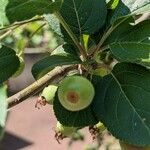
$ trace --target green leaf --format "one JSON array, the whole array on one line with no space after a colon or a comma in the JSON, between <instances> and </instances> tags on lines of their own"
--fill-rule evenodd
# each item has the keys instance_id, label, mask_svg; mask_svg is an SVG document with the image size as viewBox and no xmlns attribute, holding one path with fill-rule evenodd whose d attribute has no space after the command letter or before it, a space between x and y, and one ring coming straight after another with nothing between
<instances>
[{"instance_id":1,"label":"green leaf","mask_svg":"<svg viewBox=\"0 0 150 150\"><path fill-rule=\"evenodd\" d=\"M105 76L99 84L99 91L97 94L97 99L94 101L93 108L94 111L99 120L101 120L108 129L114 136L127 143L139 146L145 146L150 145L150 88L150 71L143 67L135 64L121 63L115 66L112 74Z\"/></svg>"},{"instance_id":2,"label":"green leaf","mask_svg":"<svg viewBox=\"0 0 150 150\"><path fill-rule=\"evenodd\" d=\"M111 33L105 42L105 44L109 44L120 41L120 39L126 35L128 31L129 32L132 28L133 30L133 26L130 24L135 22L134 21L133 17L123 17L115 21L112 25L112 31Z\"/></svg>"},{"instance_id":3,"label":"green leaf","mask_svg":"<svg viewBox=\"0 0 150 150\"><path fill-rule=\"evenodd\" d=\"M119 2L119 0L110 0L107 4L107 8L110 9L115 9L117 6Z\"/></svg>"},{"instance_id":4,"label":"green leaf","mask_svg":"<svg viewBox=\"0 0 150 150\"><path fill-rule=\"evenodd\" d=\"M136 25L131 25L135 22L134 21L132 17L125 17L118 19L112 26L112 28L113 30L110 35L107 39L105 43L106 44L110 44L116 42L129 42L146 43L150 43L149 41L150 37L150 29L149 31L150 25L150 20L146 20Z\"/></svg>"},{"instance_id":5,"label":"green leaf","mask_svg":"<svg viewBox=\"0 0 150 150\"><path fill-rule=\"evenodd\" d=\"M51 70L58 66L67 65L76 64L80 64L81 62L81 61L78 57L74 57L70 55L64 55L64 53L61 57L61 55L55 55L49 56L41 60L35 64L33 65L32 69L32 73L35 79L37 79L47 73Z\"/></svg>"},{"instance_id":6,"label":"green leaf","mask_svg":"<svg viewBox=\"0 0 150 150\"><path fill-rule=\"evenodd\" d=\"M6 85L2 85L1 83L0 88L0 141L2 139L4 131L5 124L7 115L7 100L6 102L7 94L7 86Z\"/></svg>"},{"instance_id":7,"label":"green leaf","mask_svg":"<svg viewBox=\"0 0 150 150\"><path fill-rule=\"evenodd\" d=\"M3 27L6 23L7 25L8 21L5 13L5 8L7 4L7 0L0 0L0 27Z\"/></svg>"},{"instance_id":8,"label":"green leaf","mask_svg":"<svg viewBox=\"0 0 150 150\"><path fill-rule=\"evenodd\" d=\"M120 40L120 41L125 42L125 41L130 42L134 42L143 43L147 40L149 40L150 36L150 29L149 31L150 27L150 20L146 20L136 25L132 26L132 28L125 33ZM150 40L149 43L150 45Z\"/></svg>"},{"instance_id":9,"label":"green leaf","mask_svg":"<svg viewBox=\"0 0 150 150\"><path fill-rule=\"evenodd\" d=\"M108 38L106 39L105 44L105 45L113 43L120 42L118 43L130 42L145 43L150 44L150 29L149 31L150 25L150 20L146 20L136 25L132 23L134 23L134 21L132 17L125 16L125 17L120 18L115 21L112 26L112 31Z\"/></svg>"},{"instance_id":10,"label":"green leaf","mask_svg":"<svg viewBox=\"0 0 150 150\"><path fill-rule=\"evenodd\" d=\"M77 48L73 45L69 44L66 44L62 45L58 47L53 51L52 51L51 55L66 55L64 56L68 55L71 55L75 57L78 57L77 50Z\"/></svg>"},{"instance_id":11,"label":"green leaf","mask_svg":"<svg viewBox=\"0 0 150 150\"><path fill-rule=\"evenodd\" d=\"M37 15L41 15L45 14L52 13L59 10L62 3L62 0L54 0L56 1L50 0L18 0L6 0L8 1L7 3L6 10L6 14L10 23L16 22L17 21L21 21L29 19Z\"/></svg>"},{"instance_id":12,"label":"green leaf","mask_svg":"<svg viewBox=\"0 0 150 150\"><path fill-rule=\"evenodd\" d=\"M113 16L112 17L111 22L113 22L119 18L123 16L130 15L136 15L141 14L147 12L149 12L150 11L149 7L150 9L150 1L148 0L120 0L118 5L114 12Z\"/></svg>"},{"instance_id":13,"label":"green leaf","mask_svg":"<svg viewBox=\"0 0 150 150\"><path fill-rule=\"evenodd\" d=\"M73 127L81 127L90 126L94 125L98 123L98 121L94 115L91 105L84 109L79 111L70 111L64 108L59 101L57 94L56 95L53 105L54 112L57 119L60 123L66 126Z\"/></svg>"},{"instance_id":14,"label":"green leaf","mask_svg":"<svg viewBox=\"0 0 150 150\"><path fill-rule=\"evenodd\" d=\"M74 44L74 43L66 31L60 23L58 18L54 15L52 14L47 14L49 15L44 15L44 16L47 21L49 25L51 30L58 36L64 39L62 40L65 41L67 43Z\"/></svg>"},{"instance_id":15,"label":"green leaf","mask_svg":"<svg viewBox=\"0 0 150 150\"><path fill-rule=\"evenodd\" d=\"M0 74L0 84L7 80L10 77L17 71L20 65L20 63L19 59L16 55L15 51L12 49L3 45L2 47L1 45L0 52L0 71L1 69Z\"/></svg>"},{"instance_id":16,"label":"green leaf","mask_svg":"<svg viewBox=\"0 0 150 150\"><path fill-rule=\"evenodd\" d=\"M123 62L129 62L136 63L141 65L150 67L150 44L140 43L128 42L126 43L115 43L110 45L111 52L115 57L118 61Z\"/></svg>"},{"instance_id":17,"label":"green leaf","mask_svg":"<svg viewBox=\"0 0 150 150\"><path fill-rule=\"evenodd\" d=\"M81 35L82 34L91 34L95 32L101 28L104 25L107 13L107 9L105 0L64 0L62 7L60 12L63 17L70 27L74 33L79 35L80 37Z\"/></svg>"},{"instance_id":18,"label":"green leaf","mask_svg":"<svg viewBox=\"0 0 150 150\"><path fill-rule=\"evenodd\" d=\"M49 15L44 15L44 16L48 23L52 31L57 34L57 35L62 37L63 36L61 32L61 26L59 21L56 17L56 16L52 14L47 14Z\"/></svg>"},{"instance_id":19,"label":"green leaf","mask_svg":"<svg viewBox=\"0 0 150 150\"><path fill-rule=\"evenodd\" d=\"M142 7L133 12L133 14L143 14L149 12L150 12L150 8L149 10L150 6L150 1L149 3Z\"/></svg>"}]
</instances>

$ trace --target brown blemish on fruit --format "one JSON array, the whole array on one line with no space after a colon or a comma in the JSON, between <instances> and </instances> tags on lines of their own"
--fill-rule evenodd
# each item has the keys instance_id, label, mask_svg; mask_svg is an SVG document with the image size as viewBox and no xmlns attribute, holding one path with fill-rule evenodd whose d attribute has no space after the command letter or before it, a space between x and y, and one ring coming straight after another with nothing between
<instances>
[{"instance_id":1,"label":"brown blemish on fruit","mask_svg":"<svg viewBox=\"0 0 150 150\"><path fill-rule=\"evenodd\" d=\"M67 93L67 100L70 102L75 104L76 103L79 101L79 97L77 93L73 91L71 91Z\"/></svg>"}]
</instances>

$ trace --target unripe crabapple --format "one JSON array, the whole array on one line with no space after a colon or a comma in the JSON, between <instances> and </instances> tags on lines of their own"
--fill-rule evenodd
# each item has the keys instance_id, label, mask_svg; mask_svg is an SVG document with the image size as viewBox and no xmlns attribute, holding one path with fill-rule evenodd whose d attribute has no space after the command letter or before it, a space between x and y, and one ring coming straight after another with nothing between
<instances>
[{"instance_id":1,"label":"unripe crabapple","mask_svg":"<svg viewBox=\"0 0 150 150\"><path fill-rule=\"evenodd\" d=\"M87 79L83 77L79 76L70 76L65 78L64 78L60 84L58 90L58 96L59 100L63 107L70 111L78 111L83 109L89 106L91 103L94 97L95 93L94 88L91 82Z\"/></svg>"},{"instance_id":2,"label":"unripe crabapple","mask_svg":"<svg viewBox=\"0 0 150 150\"><path fill-rule=\"evenodd\" d=\"M35 105L36 108L40 109L41 106L45 106L47 103L51 105L53 104L54 98L57 90L57 86L53 85L49 85L48 87L45 87L40 96L39 96Z\"/></svg>"},{"instance_id":3,"label":"unripe crabapple","mask_svg":"<svg viewBox=\"0 0 150 150\"><path fill-rule=\"evenodd\" d=\"M54 101L55 94L57 90L57 86L53 85L49 85L49 86L44 88L44 90L43 90L41 95L46 101L48 103L52 105L53 103L53 99Z\"/></svg>"}]
</instances>

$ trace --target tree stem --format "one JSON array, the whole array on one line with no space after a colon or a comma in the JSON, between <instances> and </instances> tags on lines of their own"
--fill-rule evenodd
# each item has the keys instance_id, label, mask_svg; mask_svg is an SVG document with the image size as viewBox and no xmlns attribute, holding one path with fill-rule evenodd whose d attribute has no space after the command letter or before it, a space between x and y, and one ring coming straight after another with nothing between
<instances>
[{"instance_id":1,"label":"tree stem","mask_svg":"<svg viewBox=\"0 0 150 150\"><path fill-rule=\"evenodd\" d=\"M8 103L8 108L10 108L22 102L27 99L27 98L36 94L40 91L46 86L51 83L65 76L66 76L67 73L72 70L78 67L76 66L65 66L63 67L58 67L51 71L47 74L26 88L16 94L12 96L7 99Z\"/></svg>"}]
</instances>

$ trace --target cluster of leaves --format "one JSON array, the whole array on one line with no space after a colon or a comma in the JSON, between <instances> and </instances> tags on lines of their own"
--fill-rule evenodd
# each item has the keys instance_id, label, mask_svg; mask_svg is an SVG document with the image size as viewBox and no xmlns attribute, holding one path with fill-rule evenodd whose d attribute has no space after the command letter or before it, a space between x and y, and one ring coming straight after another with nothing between
<instances>
[{"instance_id":1,"label":"cluster of leaves","mask_svg":"<svg viewBox=\"0 0 150 150\"><path fill-rule=\"evenodd\" d=\"M28 22L27 19L31 21L36 19L41 15L55 33L59 36L64 39L64 45L59 47L58 48L53 55L47 57L35 64L31 70L36 80L57 66L68 65L73 65L80 64L80 68L84 75L94 75L95 70L103 67L108 70L104 77L98 76L92 78L92 81L95 88L95 96L91 105L85 109L77 112L68 111L64 109L56 98L54 101L54 109L57 119L63 124L67 126L83 127L96 124L99 121L103 122L109 131L116 137L125 142L139 146L146 146L150 145L150 73L149 69L150 65L150 20L145 20L139 23L135 23L135 16L149 11L150 5L149 0L106 0L54 0L32 0L34 1L26 0L19 1L17 0L0 0L0 14L1 18L0 22L3 26L10 23L10 27L21 25ZM14 74L18 70L20 62L18 57L12 49L2 45L0 51L0 82L2 83ZM113 69L111 66L114 61L117 63ZM0 116L0 120L4 118Z\"/></svg>"}]
</instances>

